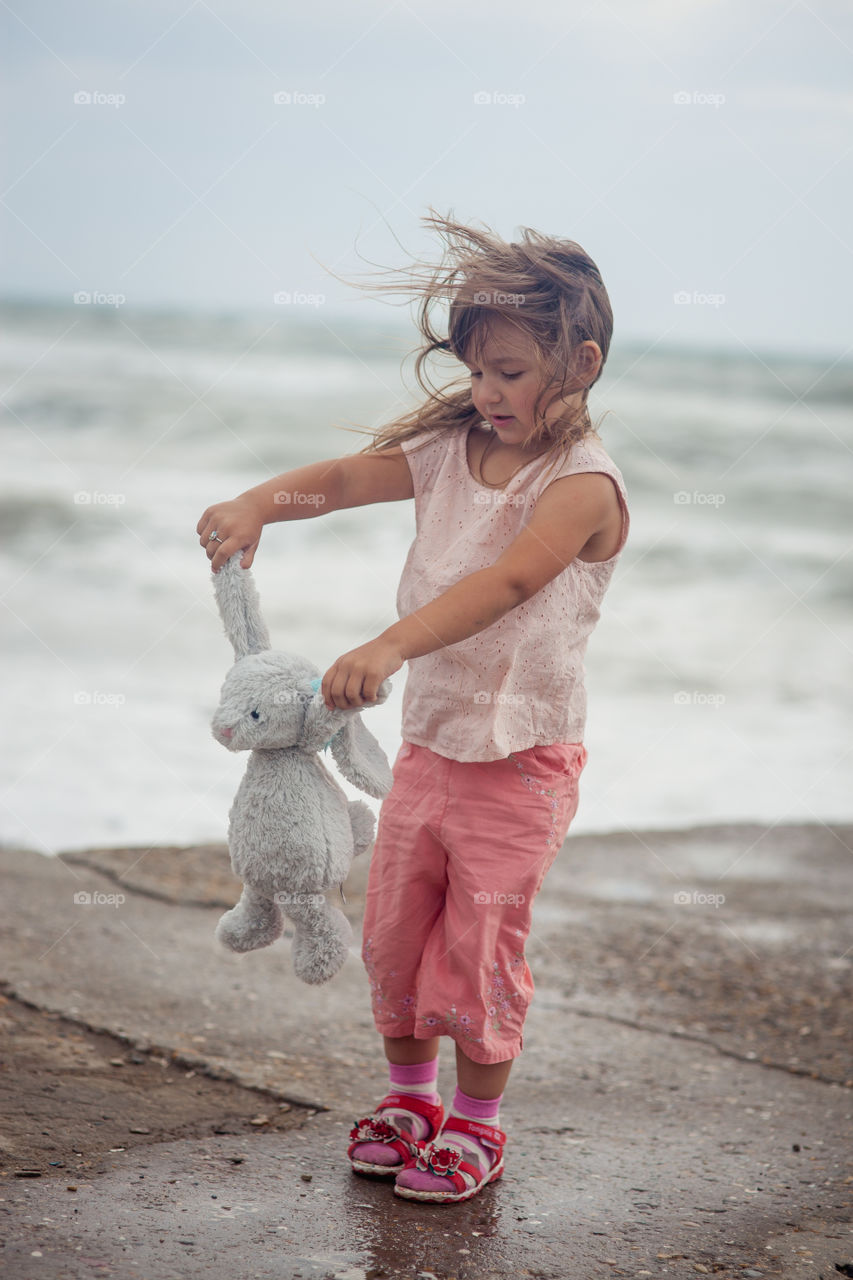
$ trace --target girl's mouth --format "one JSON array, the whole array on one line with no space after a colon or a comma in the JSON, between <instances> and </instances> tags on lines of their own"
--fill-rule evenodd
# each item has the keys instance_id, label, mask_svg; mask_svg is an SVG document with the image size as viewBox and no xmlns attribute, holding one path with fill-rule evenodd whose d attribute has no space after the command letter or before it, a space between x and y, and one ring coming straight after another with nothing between
<instances>
[{"instance_id":1,"label":"girl's mouth","mask_svg":"<svg viewBox=\"0 0 853 1280\"><path fill-rule=\"evenodd\" d=\"M505 425L513 420L513 415L492 415L492 422L496 425Z\"/></svg>"}]
</instances>

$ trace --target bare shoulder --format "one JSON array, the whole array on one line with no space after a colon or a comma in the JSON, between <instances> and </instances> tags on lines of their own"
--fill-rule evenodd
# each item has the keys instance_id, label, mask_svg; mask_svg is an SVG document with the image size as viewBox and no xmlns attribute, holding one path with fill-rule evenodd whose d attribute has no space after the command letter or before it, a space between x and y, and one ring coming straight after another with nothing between
<instances>
[{"instance_id":1,"label":"bare shoulder","mask_svg":"<svg viewBox=\"0 0 853 1280\"><path fill-rule=\"evenodd\" d=\"M555 518L561 513L568 519L582 515L591 533L576 557L586 562L601 562L615 555L621 539L623 526L623 513L616 481L608 472L591 471L557 478L547 486L537 504L537 511Z\"/></svg>"},{"instance_id":2,"label":"bare shoulder","mask_svg":"<svg viewBox=\"0 0 853 1280\"><path fill-rule=\"evenodd\" d=\"M384 449L351 455L338 460L343 489L341 507L351 507L381 502L402 500L414 497L414 488L410 469L403 450L398 445Z\"/></svg>"}]
</instances>

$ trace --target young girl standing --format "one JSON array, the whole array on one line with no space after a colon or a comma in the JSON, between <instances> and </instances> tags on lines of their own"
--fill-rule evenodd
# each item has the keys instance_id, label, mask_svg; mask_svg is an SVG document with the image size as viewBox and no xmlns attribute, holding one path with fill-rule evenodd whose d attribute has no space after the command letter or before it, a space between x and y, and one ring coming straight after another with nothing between
<instances>
[{"instance_id":1,"label":"young girl standing","mask_svg":"<svg viewBox=\"0 0 853 1280\"><path fill-rule=\"evenodd\" d=\"M393 786L381 808L366 897L362 954L370 982L373 1012L389 1066L390 1092L351 1131L348 1156L355 1171L393 1178L397 1195L437 1203L468 1199L503 1172L505 1135L499 1128L499 1104L516 1056L534 986L524 955L533 901L577 811L579 776L586 762L584 651L630 526L623 479L593 429L586 401L607 357L613 327L609 299L597 267L579 245L524 229L519 243L433 215L426 220L446 239L443 259L406 282L420 299L417 375L426 397L420 408L380 431L362 452L290 471L204 513L196 529L215 571L240 548L249 567L265 523L378 502L414 498L417 533L404 566L397 599L400 620L374 639L336 659L322 680L326 705L349 708L373 702L381 681L409 663ZM446 1117L436 1088L441 1036L455 1040L458 1084ZM423 375L424 363L439 352L466 366L465 384L436 389Z\"/></svg>"}]
</instances>

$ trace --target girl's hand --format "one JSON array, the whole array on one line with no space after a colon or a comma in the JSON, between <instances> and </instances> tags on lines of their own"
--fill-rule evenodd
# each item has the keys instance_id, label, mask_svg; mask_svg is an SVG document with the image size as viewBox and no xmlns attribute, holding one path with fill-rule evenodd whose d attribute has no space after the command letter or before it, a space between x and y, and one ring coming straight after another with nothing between
<instances>
[{"instance_id":1,"label":"girl's hand","mask_svg":"<svg viewBox=\"0 0 853 1280\"><path fill-rule=\"evenodd\" d=\"M322 692L327 708L349 709L375 702L378 689L384 679L399 670L405 660L404 656L393 642L380 637L340 657L328 670L322 680Z\"/></svg>"},{"instance_id":2,"label":"girl's hand","mask_svg":"<svg viewBox=\"0 0 853 1280\"><path fill-rule=\"evenodd\" d=\"M214 573L233 555L242 549L244 553L241 563L242 569L250 568L263 528L263 521L254 502L245 495L233 500L219 503L207 508L197 526L200 543L205 550ZM217 538L211 538L213 533L217 533Z\"/></svg>"}]
</instances>

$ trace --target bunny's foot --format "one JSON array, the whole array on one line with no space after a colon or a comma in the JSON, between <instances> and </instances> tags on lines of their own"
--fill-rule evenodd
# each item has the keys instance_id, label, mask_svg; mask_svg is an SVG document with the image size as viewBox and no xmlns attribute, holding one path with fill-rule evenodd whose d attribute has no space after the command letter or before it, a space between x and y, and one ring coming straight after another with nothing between
<instances>
[{"instance_id":1,"label":"bunny's foot","mask_svg":"<svg viewBox=\"0 0 853 1280\"><path fill-rule=\"evenodd\" d=\"M281 909L271 895L245 885L240 900L236 906L221 917L216 929L216 937L223 945L236 952L247 952L270 945L280 936L283 930L283 918Z\"/></svg>"},{"instance_id":2,"label":"bunny's foot","mask_svg":"<svg viewBox=\"0 0 853 1280\"><path fill-rule=\"evenodd\" d=\"M303 982L314 985L326 982L338 972L347 958L353 934L349 922L340 910L332 907L319 893L316 897L323 906L300 920L295 920L293 911L288 911L296 926L293 942L293 962L296 975Z\"/></svg>"}]
</instances>

